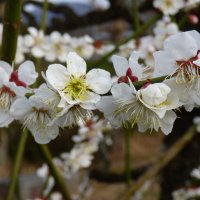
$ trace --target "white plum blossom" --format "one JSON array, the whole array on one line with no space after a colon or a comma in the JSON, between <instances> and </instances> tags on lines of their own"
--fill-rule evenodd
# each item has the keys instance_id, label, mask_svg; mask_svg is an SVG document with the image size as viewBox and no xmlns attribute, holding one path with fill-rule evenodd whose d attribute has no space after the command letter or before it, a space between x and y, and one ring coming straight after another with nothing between
<instances>
[{"instance_id":1,"label":"white plum blossom","mask_svg":"<svg viewBox=\"0 0 200 200\"><path fill-rule=\"evenodd\" d=\"M88 110L91 118L90 111L96 109L95 104L99 101L101 97L100 95L107 93L110 89L111 85L111 80L110 73L104 70L100 69L91 69L86 75L86 64L84 60L74 52L70 52L67 57L67 69L65 66L58 64L53 64L49 66L46 72L46 76L48 81L55 90L59 93L61 97L61 101L58 107L63 108L60 116L63 116L65 113L65 121L71 124L76 124L79 119L85 120L83 119L87 117ZM75 120L75 122L72 121Z\"/></svg>"},{"instance_id":2,"label":"white plum blossom","mask_svg":"<svg viewBox=\"0 0 200 200\"><path fill-rule=\"evenodd\" d=\"M136 41L132 39L133 40L131 40L128 42L124 44L119 47L119 55L124 57L128 58L131 54L136 48Z\"/></svg>"},{"instance_id":3,"label":"white plum blossom","mask_svg":"<svg viewBox=\"0 0 200 200\"><path fill-rule=\"evenodd\" d=\"M145 36L139 39L137 49L137 51L141 52L141 56L140 56L144 61L145 65L150 66L148 67L153 67L154 65L153 53L156 51L156 48L154 43L155 39L153 36L149 35L150 36Z\"/></svg>"},{"instance_id":4,"label":"white plum blossom","mask_svg":"<svg viewBox=\"0 0 200 200\"><path fill-rule=\"evenodd\" d=\"M171 110L177 108L181 105L178 98L175 94L171 94L171 89L166 85L164 83L150 84L145 85L144 87L137 91L132 84L130 86L124 83L120 83L113 86L111 90L112 96L103 97L101 101L97 104L97 108L104 113L105 118L109 120L109 121L114 127L118 128L123 125L130 124L131 126L138 125L139 131L145 131L150 128L151 129L155 129L157 132L160 127L165 134L169 134L173 128L173 124L176 118L176 114Z\"/></svg>"},{"instance_id":5,"label":"white plum blossom","mask_svg":"<svg viewBox=\"0 0 200 200\"><path fill-rule=\"evenodd\" d=\"M30 48L30 51L34 57L38 58L42 58L45 54L46 38L43 31L41 30L37 30L37 29L33 27L29 27L28 30L29 34L25 35L24 38L24 42L27 47Z\"/></svg>"},{"instance_id":6,"label":"white plum blossom","mask_svg":"<svg viewBox=\"0 0 200 200\"><path fill-rule=\"evenodd\" d=\"M133 82L140 80L146 79L145 74L149 68L141 66L138 62L139 58L141 54L140 52L133 51L131 55L128 60L125 58L117 55L113 55L112 58L112 62L116 73L118 77L118 83L123 82L128 83L129 81L129 80Z\"/></svg>"},{"instance_id":7,"label":"white plum blossom","mask_svg":"<svg viewBox=\"0 0 200 200\"><path fill-rule=\"evenodd\" d=\"M176 78L177 83L185 83L190 84L192 83L199 78L200 72L199 68L200 64L199 54L200 52L200 34L196 31L192 30L194 31L181 32L171 36L165 40L164 45L164 49L160 51L158 51L154 53L155 63L155 76L164 75L168 75L175 76Z\"/></svg>"},{"instance_id":8,"label":"white plum blossom","mask_svg":"<svg viewBox=\"0 0 200 200\"><path fill-rule=\"evenodd\" d=\"M22 122L23 126L29 129L33 136L36 142L41 144L45 144L49 142L57 137L59 133L59 127L55 124L50 124L54 118L55 116L55 107L47 102L46 103L46 99L42 99L41 96L32 95L29 99L25 98L19 98L15 101L11 107L10 111L16 120L20 120Z\"/></svg>"},{"instance_id":9,"label":"white plum blossom","mask_svg":"<svg viewBox=\"0 0 200 200\"><path fill-rule=\"evenodd\" d=\"M18 70L14 70L9 64L3 61L0 61L0 127L5 127L9 125L13 120L14 119L12 115L10 113L10 108L15 100L19 97L23 97L28 91L29 93L29 86L33 84L36 80L38 74L35 70L35 66L34 65L31 61L27 61L23 63L19 66Z\"/></svg>"},{"instance_id":10,"label":"white plum blossom","mask_svg":"<svg viewBox=\"0 0 200 200\"><path fill-rule=\"evenodd\" d=\"M90 59L93 55L95 52L95 47L93 45L94 40L90 36L86 35L82 37L76 38L77 37L73 37L70 42L70 43L72 50L76 52L79 55L85 59Z\"/></svg>"},{"instance_id":11,"label":"white plum blossom","mask_svg":"<svg viewBox=\"0 0 200 200\"><path fill-rule=\"evenodd\" d=\"M70 49L70 47L66 45L65 41L66 39L66 34L65 37L60 34L59 32L55 31L53 32L52 32L48 38L48 44L46 45L46 49L47 49L44 56L45 56L45 60L49 61L47 62L52 62L57 60L64 63L66 61L66 57Z\"/></svg>"},{"instance_id":12,"label":"white plum blossom","mask_svg":"<svg viewBox=\"0 0 200 200\"><path fill-rule=\"evenodd\" d=\"M200 97L199 93L200 89L200 65L199 61L200 61L199 57L200 47L200 34L196 31L190 31L186 32L178 33L174 35L169 37L164 43L164 50L159 51L154 53L155 61L155 67L154 76L161 76L166 75L172 79L164 81L178 94L180 99L184 104L187 111L191 111L195 107L200 105Z\"/></svg>"},{"instance_id":13,"label":"white plum blossom","mask_svg":"<svg viewBox=\"0 0 200 200\"><path fill-rule=\"evenodd\" d=\"M160 49L159 50L163 48L163 43L165 39L171 35L173 35L179 32L179 29L177 24L171 21L169 17L168 16L164 16L162 19L157 22L155 27L153 31L154 31L155 38L154 39L154 43L156 47L156 49Z\"/></svg>"},{"instance_id":14,"label":"white plum blossom","mask_svg":"<svg viewBox=\"0 0 200 200\"><path fill-rule=\"evenodd\" d=\"M181 8L183 8L185 2L183 1L185 0L154 0L153 4L155 8L157 8L161 10L164 14L165 15L173 15L177 13Z\"/></svg>"}]
</instances>

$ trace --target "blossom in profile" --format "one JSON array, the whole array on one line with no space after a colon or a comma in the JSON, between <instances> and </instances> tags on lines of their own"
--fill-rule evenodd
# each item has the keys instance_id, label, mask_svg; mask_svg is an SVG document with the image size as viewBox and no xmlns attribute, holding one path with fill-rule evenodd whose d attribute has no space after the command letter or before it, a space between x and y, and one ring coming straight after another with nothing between
<instances>
[{"instance_id":1,"label":"blossom in profile","mask_svg":"<svg viewBox=\"0 0 200 200\"><path fill-rule=\"evenodd\" d=\"M175 94L171 94L171 90L168 86L163 83L149 84L137 91L131 83L129 87L129 85L124 83L120 83L113 86L111 90L112 96L103 97L101 101L97 104L97 108L104 113L105 118L115 127L118 128L123 125L131 125L131 127L137 124L139 131L143 132L149 129L153 129L158 131L160 127L165 134L169 134L173 128L173 124L176 118L176 114L172 110L177 108L181 105L178 98Z\"/></svg>"}]
</instances>

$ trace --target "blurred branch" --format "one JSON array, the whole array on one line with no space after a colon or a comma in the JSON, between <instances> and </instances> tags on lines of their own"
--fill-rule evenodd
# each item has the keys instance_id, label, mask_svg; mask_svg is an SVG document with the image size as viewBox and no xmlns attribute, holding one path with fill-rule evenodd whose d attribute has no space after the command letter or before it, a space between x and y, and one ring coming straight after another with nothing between
<instances>
[{"instance_id":1,"label":"blurred branch","mask_svg":"<svg viewBox=\"0 0 200 200\"><path fill-rule=\"evenodd\" d=\"M150 19L142 26L129 37L124 40L118 44L116 46L114 49L103 56L96 62L92 64L93 66L97 67L99 66L106 61L107 61L107 60L110 56L118 51L120 46L126 43L132 39L138 38L140 36L152 25L159 19L162 17L160 16L162 15L159 14L155 15Z\"/></svg>"},{"instance_id":2,"label":"blurred branch","mask_svg":"<svg viewBox=\"0 0 200 200\"><path fill-rule=\"evenodd\" d=\"M71 198L69 192L67 188L67 186L64 180L60 174L58 170L54 164L49 150L47 146L45 145L39 145L38 143L38 146L42 155L48 166L51 173L55 180L55 181L59 188L61 193L62 193L64 199L67 200L71 200Z\"/></svg>"},{"instance_id":3,"label":"blurred branch","mask_svg":"<svg viewBox=\"0 0 200 200\"><path fill-rule=\"evenodd\" d=\"M152 166L142 177L131 186L129 190L124 193L120 199L121 200L128 200L134 195L136 191L142 187L144 183L158 174L161 170L163 168L174 158L178 155L181 150L194 138L196 131L195 126L192 126L184 135L184 136L177 141L163 156L161 156L157 163Z\"/></svg>"},{"instance_id":4,"label":"blurred branch","mask_svg":"<svg viewBox=\"0 0 200 200\"><path fill-rule=\"evenodd\" d=\"M21 16L22 0L14 0L16 1L10 0L6 0L4 15L3 24L4 24L3 29L2 49L1 50L1 58L11 64L12 64L13 60L14 62L16 51L18 35L20 27L21 20Z\"/></svg>"},{"instance_id":5,"label":"blurred branch","mask_svg":"<svg viewBox=\"0 0 200 200\"><path fill-rule=\"evenodd\" d=\"M26 128L21 135L21 137L18 145L15 159L14 164L12 168L10 184L9 185L8 194L6 200L12 200L14 199L14 195L17 183L19 176L20 165L21 165L23 155L25 147L26 142L28 137L28 132Z\"/></svg>"},{"instance_id":6,"label":"blurred branch","mask_svg":"<svg viewBox=\"0 0 200 200\"><path fill-rule=\"evenodd\" d=\"M125 168L126 180L127 186L130 186L131 182L131 133L132 133L131 129L125 129L124 134L125 142L124 146L125 144Z\"/></svg>"}]
</instances>

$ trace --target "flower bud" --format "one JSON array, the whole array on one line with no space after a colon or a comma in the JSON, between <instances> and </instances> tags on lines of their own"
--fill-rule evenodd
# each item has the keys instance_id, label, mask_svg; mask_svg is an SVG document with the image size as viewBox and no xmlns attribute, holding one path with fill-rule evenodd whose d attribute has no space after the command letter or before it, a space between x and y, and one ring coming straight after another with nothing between
<instances>
[{"instance_id":1,"label":"flower bud","mask_svg":"<svg viewBox=\"0 0 200 200\"><path fill-rule=\"evenodd\" d=\"M153 106L159 105L167 100L167 96L170 92L171 90L166 84L162 83L154 83L156 84L151 84L149 85L145 88L141 89L141 92L140 92L142 100L148 105Z\"/></svg>"}]
</instances>

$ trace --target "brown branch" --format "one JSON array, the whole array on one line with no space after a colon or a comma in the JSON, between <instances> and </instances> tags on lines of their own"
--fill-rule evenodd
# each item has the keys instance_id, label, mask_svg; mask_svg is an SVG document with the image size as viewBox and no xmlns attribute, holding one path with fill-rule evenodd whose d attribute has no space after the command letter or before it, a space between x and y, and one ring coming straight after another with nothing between
<instances>
[{"instance_id":1,"label":"brown branch","mask_svg":"<svg viewBox=\"0 0 200 200\"><path fill-rule=\"evenodd\" d=\"M157 163L150 168L139 180L132 184L128 191L124 192L124 193L120 199L121 200L128 200L134 195L137 190L141 188L146 181L152 178L158 174L161 170L163 168L172 160L176 157L181 150L192 140L195 135L196 131L194 126L192 126L184 135L184 136L177 141L165 154L161 156Z\"/></svg>"}]
</instances>

